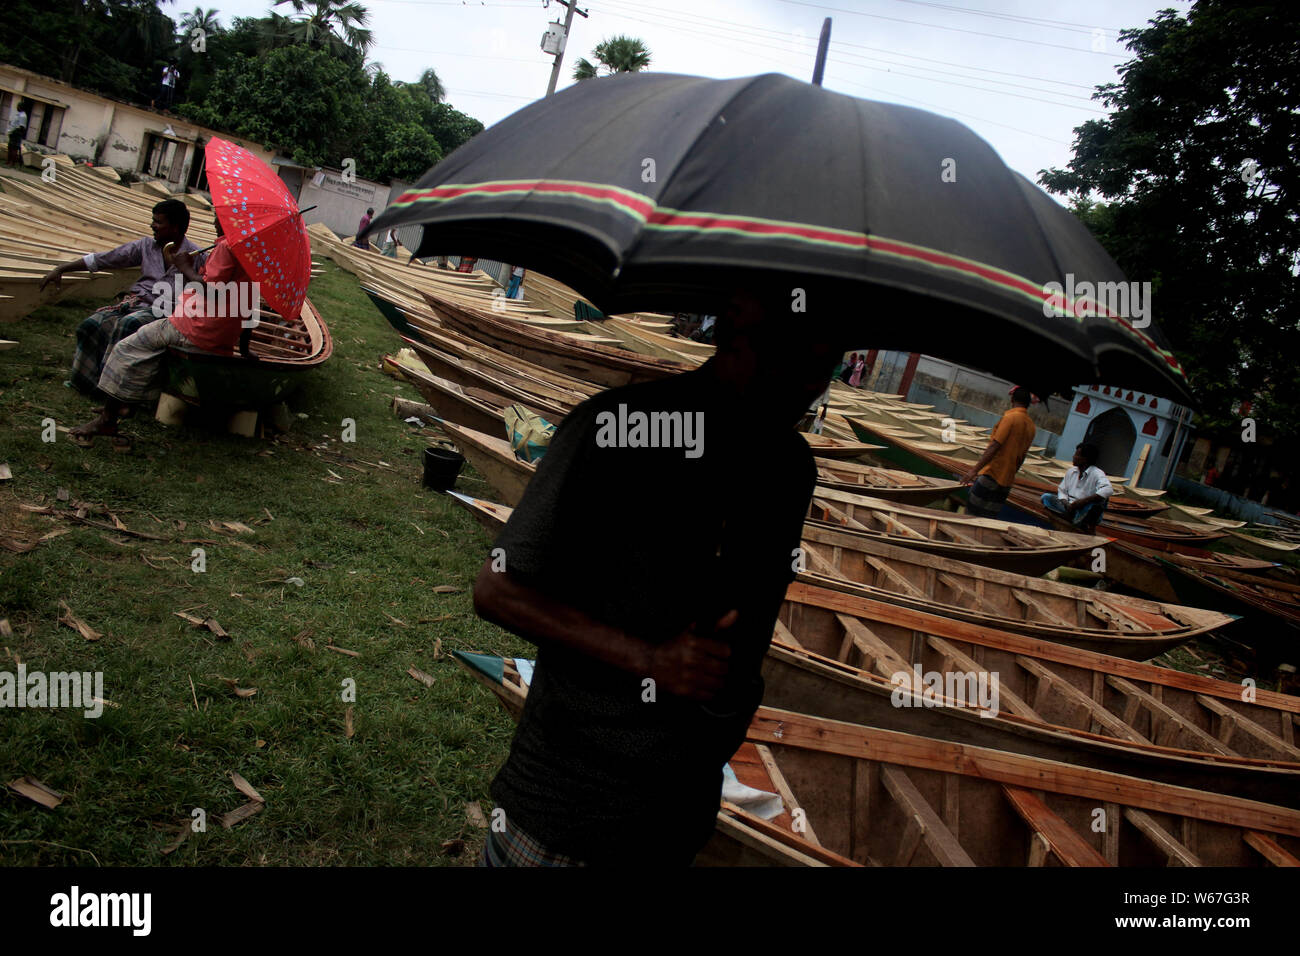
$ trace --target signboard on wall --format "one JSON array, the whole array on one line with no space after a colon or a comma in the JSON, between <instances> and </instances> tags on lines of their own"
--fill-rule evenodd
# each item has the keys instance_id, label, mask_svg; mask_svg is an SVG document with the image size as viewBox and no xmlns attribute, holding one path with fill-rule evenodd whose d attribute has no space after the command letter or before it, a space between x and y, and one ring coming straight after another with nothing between
<instances>
[{"instance_id":1,"label":"signboard on wall","mask_svg":"<svg viewBox=\"0 0 1300 956\"><path fill-rule=\"evenodd\" d=\"M313 184L324 191L334 193L352 199L373 204L376 196L377 188L376 184L361 180L349 182L342 179L341 174L323 171L313 180Z\"/></svg>"}]
</instances>

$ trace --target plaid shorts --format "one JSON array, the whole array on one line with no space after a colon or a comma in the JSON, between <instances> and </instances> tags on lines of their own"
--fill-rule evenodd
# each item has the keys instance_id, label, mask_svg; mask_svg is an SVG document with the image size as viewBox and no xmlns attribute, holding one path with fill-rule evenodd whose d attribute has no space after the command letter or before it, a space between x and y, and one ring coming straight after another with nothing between
<instances>
[{"instance_id":1,"label":"plaid shorts","mask_svg":"<svg viewBox=\"0 0 1300 956\"><path fill-rule=\"evenodd\" d=\"M583 862L568 856L552 852L522 831L506 822L504 832L498 832L494 829L490 830L478 866L485 867L547 867L586 866Z\"/></svg>"},{"instance_id":2,"label":"plaid shorts","mask_svg":"<svg viewBox=\"0 0 1300 956\"><path fill-rule=\"evenodd\" d=\"M155 400L160 392L161 370L168 348L191 349L195 348L169 320L164 319L144 325L137 332L118 342L109 352L98 382L99 391L127 405Z\"/></svg>"},{"instance_id":3,"label":"plaid shorts","mask_svg":"<svg viewBox=\"0 0 1300 956\"><path fill-rule=\"evenodd\" d=\"M103 307L92 314L79 325L76 334L76 346L69 379L73 386L87 395L98 396L98 381L108 354L117 343L157 319L150 307L128 297L122 301Z\"/></svg>"},{"instance_id":4,"label":"plaid shorts","mask_svg":"<svg viewBox=\"0 0 1300 956\"><path fill-rule=\"evenodd\" d=\"M1010 489L1000 485L987 475L979 475L968 491L968 513L975 516L986 517L994 517L999 513L1007 498Z\"/></svg>"}]
</instances>

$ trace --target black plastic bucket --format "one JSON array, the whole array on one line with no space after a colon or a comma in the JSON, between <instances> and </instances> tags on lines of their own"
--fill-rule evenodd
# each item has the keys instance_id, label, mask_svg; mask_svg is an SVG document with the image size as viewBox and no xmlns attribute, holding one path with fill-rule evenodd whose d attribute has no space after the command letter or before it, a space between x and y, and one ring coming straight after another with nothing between
<instances>
[{"instance_id":1,"label":"black plastic bucket","mask_svg":"<svg viewBox=\"0 0 1300 956\"><path fill-rule=\"evenodd\" d=\"M465 462L464 456L452 449L430 445L424 452L424 467L423 486L445 493L452 488Z\"/></svg>"}]
</instances>

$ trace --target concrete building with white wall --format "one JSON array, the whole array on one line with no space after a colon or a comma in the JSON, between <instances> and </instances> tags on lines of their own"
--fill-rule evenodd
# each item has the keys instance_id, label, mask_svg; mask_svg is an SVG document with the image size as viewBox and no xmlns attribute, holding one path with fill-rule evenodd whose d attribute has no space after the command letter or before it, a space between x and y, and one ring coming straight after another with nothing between
<instances>
[{"instance_id":1,"label":"concrete building with white wall","mask_svg":"<svg viewBox=\"0 0 1300 956\"><path fill-rule=\"evenodd\" d=\"M87 161L162 182L174 192L207 188L202 148L215 135L235 142L269 163L275 151L250 140L207 128L163 113L113 100L17 67L0 63L0 113L6 128L18 102L26 99L32 103L24 148L40 152L65 154L77 161Z\"/></svg>"},{"instance_id":2,"label":"concrete building with white wall","mask_svg":"<svg viewBox=\"0 0 1300 956\"><path fill-rule=\"evenodd\" d=\"M1192 410L1163 398L1138 391L1102 385L1076 387L1070 413L1060 439L1060 457L1069 457L1076 445L1086 439L1097 445L1101 454L1098 465L1109 474L1131 477L1145 453L1145 462L1136 485L1143 488L1164 488L1191 435Z\"/></svg>"}]
</instances>

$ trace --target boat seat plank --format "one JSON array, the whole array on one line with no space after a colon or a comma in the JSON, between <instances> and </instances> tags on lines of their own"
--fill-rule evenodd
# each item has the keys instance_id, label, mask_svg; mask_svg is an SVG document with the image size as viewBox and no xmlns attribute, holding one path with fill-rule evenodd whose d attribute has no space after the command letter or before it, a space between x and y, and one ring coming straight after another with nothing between
<instances>
[{"instance_id":1,"label":"boat seat plank","mask_svg":"<svg viewBox=\"0 0 1300 956\"><path fill-rule=\"evenodd\" d=\"M1199 704L1218 716L1227 728L1239 730L1274 750L1282 758L1294 761L1300 761L1300 749L1288 743L1280 737L1250 718L1235 711L1219 701L1202 694L1197 694L1195 698ZM1222 741L1227 745L1227 738L1221 736Z\"/></svg>"},{"instance_id":2,"label":"boat seat plank","mask_svg":"<svg viewBox=\"0 0 1300 956\"><path fill-rule=\"evenodd\" d=\"M1145 744L1152 743L1148 739L1107 709L1103 705L1045 666L1040 661L1021 655L1016 655L1016 662L1036 678L1088 712L1094 721L1108 732L1122 739Z\"/></svg>"},{"instance_id":3,"label":"boat seat plank","mask_svg":"<svg viewBox=\"0 0 1300 956\"><path fill-rule=\"evenodd\" d=\"M929 646L943 656L946 661L951 661L967 671L977 673L985 672L985 669L954 645L937 636L931 635L926 639ZM1001 707L1021 717L1041 723L1046 721L1025 701L1005 688L999 687L998 700Z\"/></svg>"},{"instance_id":4,"label":"boat seat plank","mask_svg":"<svg viewBox=\"0 0 1300 956\"><path fill-rule=\"evenodd\" d=\"M861 621L843 614L836 614L837 620L846 632L846 640L851 642L871 663L872 668L887 678L900 671L910 674L911 670L908 662Z\"/></svg>"},{"instance_id":5,"label":"boat seat plank","mask_svg":"<svg viewBox=\"0 0 1300 956\"><path fill-rule=\"evenodd\" d=\"M825 557L815 548L807 547L805 542L803 548L804 554L810 559L809 563L813 571L817 573L838 577L840 573L838 567L830 560Z\"/></svg>"},{"instance_id":6,"label":"boat seat plank","mask_svg":"<svg viewBox=\"0 0 1300 956\"><path fill-rule=\"evenodd\" d=\"M1031 610L1037 612L1041 619L1048 623L1071 629L1076 628L1075 624L1065 619L1048 608L1037 599L1028 593L1018 588L1011 588L1011 592L1017 601L1026 607L1027 612Z\"/></svg>"},{"instance_id":7,"label":"boat seat plank","mask_svg":"<svg viewBox=\"0 0 1300 956\"><path fill-rule=\"evenodd\" d=\"M908 860L922 840L943 866L964 866L972 867L976 865L936 812L901 768L889 765L881 765L881 780L886 790L909 816L909 831L915 830L916 845L908 847L910 832L900 842L900 858L905 850Z\"/></svg>"},{"instance_id":8,"label":"boat seat plank","mask_svg":"<svg viewBox=\"0 0 1300 956\"><path fill-rule=\"evenodd\" d=\"M1144 835L1150 842L1167 855L1171 864L1192 867L1198 867L1204 865L1199 857L1160 825L1146 812L1132 808L1124 808L1124 818Z\"/></svg>"},{"instance_id":9,"label":"boat seat plank","mask_svg":"<svg viewBox=\"0 0 1300 956\"><path fill-rule=\"evenodd\" d=\"M755 750L773 785L785 804L786 811L790 816L793 830L794 818L794 811L801 808L784 775L780 770L769 748L761 744L755 744ZM803 823L802 837L815 846L823 846L805 812Z\"/></svg>"},{"instance_id":10,"label":"boat seat plank","mask_svg":"<svg viewBox=\"0 0 1300 956\"><path fill-rule=\"evenodd\" d=\"M1275 866L1284 867L1300 867L1300 860L1280 845L1272 836L1256 831L1248 831L1243 838L1245 843L1250 846L1262 855Z\"/></svg>"},{"instance_id":11,"label":"boat seat plank","mask_svg":"<svg viewBox=\"0 0 1300 956\"><path fill-rule=\"evenodd\" d=\"M904 538L909 538L913 540L926 541L928 537L884 512L878 512L876 516L892 533Z\"/></svg>"},{"instance_id":12,"label":"boat seat plank","mask_svg":"<svg viewBox=\"0 0 1300 956\"><path fill-rule=\"evenodd\" d=\"M778 618L775 623L774 630L774 638L788 645L802 650L806 650L786 625Z\"/></svg>"},{"instance_id":13,"label":"boat seat plank","mask_svg":"<svg viewBox=\"0 0 1300 956\"><path fill-rule=\"evenodd\" d=\"M1013 786L1003 785L1002 789L1013 807L1034 833L1046 841L1053 855L1064 865L1074 867L1109 867L1104 857L1032 792Z\"/></svg>"},{"instance_id":14,"label":"boat seat plank","mask_svg":"<svg viewBox=\"0 0 1300 956\"><path fill-rule=\"evenodd\" d=\"M933 522L936 535L940 533L957 543L975 547L982 547L982 543L976 539L959 531L955 522L937 520Z\"/></svg>"},{"instance_id":15,"label":"boat seat plank","mask_svg":"<svg viewBox=\"0 0 1300 956\"><path fill-rule=\"evenodd\" d=\"M1114 675L1107 675L1107 683L1128 698L1130 705L1135 702L1194 740L1193 749L1204 750L1226 756L1238 756L1237 752L1223 745L1219 740L1195 725L1162 702L1124 678ZM1156 738L1155 743L1160 744L1159 735L1153 734Z\"/></svg>"},{"instance_id":16,"label":"boat seat plank","mask_svg":"<svg viewBox=\"0 0 1300 956\"><path fill-rule=\"evenodd\" d=\"M869 555L864 555L865 562L883 576L896 583L903 592L913 597L924 599L929 599L927 595L919 588L914 585L905 577L876 557Z\"/></svg>"}]
</instances>

